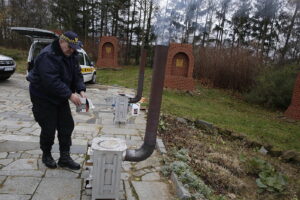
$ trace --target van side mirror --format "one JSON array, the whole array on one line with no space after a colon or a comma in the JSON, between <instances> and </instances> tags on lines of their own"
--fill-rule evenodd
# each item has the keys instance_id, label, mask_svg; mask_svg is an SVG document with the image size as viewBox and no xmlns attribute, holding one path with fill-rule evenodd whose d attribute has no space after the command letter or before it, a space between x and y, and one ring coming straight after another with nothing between
<instances>
[{"instance_id":1,"label":"van side mirror","mask_svg":"<svg viewBox=\"0 0 300 200\"><path fill-rule=\"evenodd\" d=\"M92 61L90 62L93 67L95 63Z\"/></svg>"}]
</instances>

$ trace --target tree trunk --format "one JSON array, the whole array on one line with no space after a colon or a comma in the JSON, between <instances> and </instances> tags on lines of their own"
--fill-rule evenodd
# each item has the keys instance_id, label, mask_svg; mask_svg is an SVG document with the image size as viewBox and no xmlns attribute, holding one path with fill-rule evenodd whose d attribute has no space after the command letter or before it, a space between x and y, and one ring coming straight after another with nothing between
<instances>
[{"instance_id":1,"label":"tree trunk","mask_svg":"<svg viewBox=\"0 0 300 200\"><path fill-rule=\"evenodd\" d=\"M296 7L294 13L292 17L290 26L289 27L286 39L285 44L282 50L281 54L280 63L283 63L284 62L284 58L288 49L288 45L292 30L293 30L294 25L295 21L299 8L300 3L296 3Z\"/></svg>"},{"instance_id":2,"label":"tree trunk","mask_svg":"<svg viewBox=\"0 0 300 200\"><path fill-rule=\"evenodd\" d=\"M106 4L105 15L105 19L104 23L105 27L104 35L107 36L108 34L108 9L109 5L107 0L106 0Z\"/></svg>"},{"instance_id":3,"label":"tree trunk","mask_svg":"<svg viewBox=\"0 0 300 200\"><path fill-rule=\"evenodd\" d=\"M128 60L129 62L129 32L130 16L130 5L131 1L129 0L128 4L129 3L127 10L128 8L127 12L128 16L127 17L127 22L126 26L127 24L126 31L126 44L125 59L125 64L129 64Z\"/></svg>"},{"instance_id":4,"label":"tree trunk","mask_svg":"<svg viewBox=\"0 0 300 200\"><path fill-rule=\"evenodd\" d=\"M197 26L199 14L198 11L199 11L197 6L196 12L196 16L195 23ZM196 27L193 33L193 39L192 43L194 46L195 42L195 36L197 28L196 30Z\"/></svg>"},{"instance_id":5,"label":"tree trunk","mask_svg":"<svg viewBox=\"0 0 300 200\"><path fill-rule=\"evenodd\" d=\"M147 26L145 38L145 46L146 48L149 47L150 37L151 21L153 9L153 0L150 0L149 15L148 14Z\"/></svg>"},{"instance_id":6,"label":"tree trunk","mask_svg":"<svg viewBox=\"0 0 300 200\"><path fill-rule=\"evenodd\" d=\"M142 36L142 46L146 45L145 44L145 31L146 25L147 11L147 0L144 0L144 12L143 21Z\"/></svg>"},{"instance_id":7,"label":"tree trunk","mask_svg":"<svg viewBox=\"0 0 300 200\"><path fill-rule=\"evenodd\" d=\"M129 63L130 55L132 55L131 53L132 45L133 29L134 22L135 18L136 2L136 0L134 0L133 5L133 9L131 21L130 34L128 48L128 56L127 54L128 58L127 57L128 61Z\"/></svg>"},{"instance_id":8,"label":"tree trunk","mask_svg":"<svg viewBox=\"0 0 300 200\"><path fill-rule=\"evenodd\" d=\"M205 32L203 32L202 43L202 47L206 46L205 45L206 34L208 33L207 28L208 30L208 22L209 12L207 12L205 22Z\"/></svg>"},{"instance_id":9,"label":"tree trunk","mask_svg":"<svg viewBox=\"0 0 300 200\"><path fill-rule=\"evenodd\" d=\"M136 49L135 54L135 64L138 64L139 62L139 58L138 60L139 56L139 50L141 38L140 34L142 33L140 33L138 34L137 35ZM143 9L140 9L138 27L139 30L142 31L141 24L141 20L142 14L141 10ZM141 6L142 8L142 5Z\"/></svg>"},{"instance_id":10,"label":"tree trunk","mask_svg":"<svg viewBox=\"0 0 300 200\"><path fill-rule=\"evenodd\" d=\"M100 6L101 4L101 10L100 8L101 12L100 19L101 17L100 22L100 39L103 35L104 31L104 25L105 15L105 11L103 10L106 10L104 6L104 5L107 5L105 4L103 5L101 2Z\"/></svg>"}]
</instances>

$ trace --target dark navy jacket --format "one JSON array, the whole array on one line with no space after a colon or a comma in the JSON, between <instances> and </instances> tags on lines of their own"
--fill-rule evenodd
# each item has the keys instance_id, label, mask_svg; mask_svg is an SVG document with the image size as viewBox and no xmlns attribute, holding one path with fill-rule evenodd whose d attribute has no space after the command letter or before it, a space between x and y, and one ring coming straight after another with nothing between
<instances>
[{"instance_id":1,"label":"dark navy jacket","mask_svg":"<svg viewBox=\"0 0 300 200\"><path fill-rule=\"evenodd\" d=\"M80 69L77 58L77 52L74 52L72 56L66 57L63 53L60 47L58 39L51 43L43 49L40 53L35 60L34 64L34 68L28 73L27 79L30 83L30 94L38 97L48 101L57 105L68 100L72 93L76 92L79 93L86 90L83 80L82 74L80 73Z\"/></svg>"}]
</instances>

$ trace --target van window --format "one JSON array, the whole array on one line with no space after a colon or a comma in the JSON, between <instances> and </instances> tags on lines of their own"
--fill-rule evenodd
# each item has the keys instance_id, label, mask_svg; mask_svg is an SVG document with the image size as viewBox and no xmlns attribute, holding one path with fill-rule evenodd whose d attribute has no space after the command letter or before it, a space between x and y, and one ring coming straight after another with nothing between
<instances>
[{"instance_id":1,"label":"van window","mask_svg":"<svg viewBox=\"0 0 300 200\"><path fill-rule=\"evenodd\" d=\"M40 52L40 51L48 45L47 43L38 43L34 46L32 59L33 61L36 57Z\"/></svg>"},{"instance_id":2,"label":"van window","mask_svg":"<svg viewBox=\"0 0 300 200\"><path fill-rule=\"evenodd\" d=\"M84 57L82 53L78 53L79 59L79 65L85 65L84 61Z\"/></svg>"},{"instance_id":3,"label":"van window","mask_svg":"<svg viewBox=\"0 0 300 200\"><path fill-rule=\"evenodd\" d=\"M87 55L85 55L86 65L88 66L92 66L92 65Z\"/></svg>"}]
</instances>

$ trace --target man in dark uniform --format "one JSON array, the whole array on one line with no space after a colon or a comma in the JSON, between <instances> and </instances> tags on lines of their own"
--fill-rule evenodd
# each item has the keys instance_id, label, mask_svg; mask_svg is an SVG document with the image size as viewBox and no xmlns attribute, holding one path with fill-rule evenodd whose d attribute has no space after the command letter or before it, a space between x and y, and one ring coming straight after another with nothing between
<instances>
[{"instance_id":1,"label":"man in dark uniform","mask_svg":"<svg viewBox=\"0 0 300 200\"><path fill-rule=\"evenodd\" d=\"M57 164L62 167L67 167L76 170L80 169L80 164L76 163L70 156L71 137L74 127L74 123L68 99L76 105L81 105L80 96L86 98L85 93L86 88L84 84L83 79L78 62L76 49L80 48L78 37L76 33L69 31L67 31L56 40L43 49L37 57L34 63L34 67L29 73L27 79L30 83L30 95L33 106L32 109L35 120L37 121L41 128L40 141L40 147L43 153L42 157L42 161L48 168L55 168L57 167L56 163L51 154L52 145L54 144L55 134L57 130L59 143L60 157Z\"/></svg>"}]
</instances>

